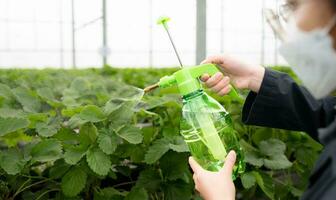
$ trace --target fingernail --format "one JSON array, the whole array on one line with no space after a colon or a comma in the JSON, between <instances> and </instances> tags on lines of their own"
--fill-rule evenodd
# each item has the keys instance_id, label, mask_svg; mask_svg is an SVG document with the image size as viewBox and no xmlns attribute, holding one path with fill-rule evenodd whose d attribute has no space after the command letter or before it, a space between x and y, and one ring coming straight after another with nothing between
<instances>
[{"instance_id":1,"label":"fingernail","mask_svg":"<svg viewBox=\"0 0 336 200\"><path fill-rule=\"evenodd\" d=\"M234 159L236 156L236 155L235 151L231 150L229 153L229 155L230 159Z\"/></svg>"},{"instance_id":2,"label":"fingernail","mask_svg":"<svg viewBox=\"0 0 336 200\"><path fill-rule=\"evenodd\" d=\"M206 81L209 77L209 75L207 74L203 74L205 75L201 76L201 80L204 81Z\"/></svg>"},{"instance_id":3,"label":"fingernail","mask_svg":"<svg viewBox=\"0 0 336 200\"><path fill-rule=\"evenodd\" d=\"M217 72L215 75L216 78L218 78L222 76L222 73L221 72Z\"/></svg>"}]
</instances>

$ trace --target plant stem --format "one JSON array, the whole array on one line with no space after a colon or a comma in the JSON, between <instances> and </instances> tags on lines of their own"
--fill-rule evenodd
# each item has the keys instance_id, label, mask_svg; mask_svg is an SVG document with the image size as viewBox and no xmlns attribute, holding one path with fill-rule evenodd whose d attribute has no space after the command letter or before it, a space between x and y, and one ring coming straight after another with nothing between
<instances>
[{"instance_id":1,"label":"plant stem","mask_svg":"<svg viewBox=\"0 0 336 200\"><path fill-rule=\"evenodd\" d=\"M28 179L19 187L17 191L20 191L31 179L30 178ZM15 198L15 193L14 196Z\"/></svg>"},{"instance_id":2,"label":"plant stem","mask_svg":"<svg viewBox=\"0 0 336 200\"><path fill-rule=\"evenodd\" d=\"M132 184L136 183L136 181L128 181L130 182L126 182L114 185L113 187L117 187L125 185Z\"/></svg>"},{"instance_id":3,"label":"plant stem","mask_svg":"<svg viewBox=\"0 0 336 200\"><path fill-rule=\"evenodd\" d=\"M36 200L38 200L44 196L46 194L50 192L57 191L61 190L59 189L53 188L55 189L51 189L46 191L36 198Z\"/></svg>"},{"instance_id":4,"label":"plant stem","mask_svg":"<svg viewBox=\"0 0 336 200\"><path fill-rule=\"evenodd\" d=\"M16 196L23 191L29 188L34 186L45 182L51 180L49 179L44 179L46 180L42 180L27 186L21 189L21 186L19 189L13 196L12 199L15 199Z\"/></svg>"}]
</instances>

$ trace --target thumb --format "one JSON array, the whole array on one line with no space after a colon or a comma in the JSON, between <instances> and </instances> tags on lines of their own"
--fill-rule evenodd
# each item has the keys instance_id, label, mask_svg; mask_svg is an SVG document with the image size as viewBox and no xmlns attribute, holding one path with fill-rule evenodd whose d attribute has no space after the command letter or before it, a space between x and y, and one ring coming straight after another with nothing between
<instances>
[{"instance_id":1,"label":"thumb","mask_svg":"<svg viewBox=\"0 0 336 200\"><path fill-rule=\"evenodd\" d=\"M231 175L233 170L234 165L236 160L236 155L235 151L231 150L227 156L225 160L225 162L223 168L221 170L224 174Z\"/></svg>"},{"instance_id":2,"label":"thumb","mask_svg":"<svg viewBox=\"0 0 336 200\"><path fill-rule=\"evenodd\" d=\"M190 156L189 158L189 162L191 169L192 167L193 172L197 174L198 173L202 171L203 169L194 159L194 158Z\"/></svg>"}]
</instances>

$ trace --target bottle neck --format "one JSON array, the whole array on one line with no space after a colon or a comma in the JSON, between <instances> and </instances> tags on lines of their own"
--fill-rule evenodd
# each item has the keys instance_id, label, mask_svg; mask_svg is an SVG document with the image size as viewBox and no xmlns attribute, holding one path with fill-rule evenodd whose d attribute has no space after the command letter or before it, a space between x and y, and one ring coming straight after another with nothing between
<instances>
[{"instance_id":1,"label":"bottle neck","mask_svg":"<svg viewBox=\"0 0 336 200\"><path fill-rule=\"evenodd\" d=\"M204 93L205 92L201 89L200 89L198 90L197 90L186 95L182 96L183 102L186 102L192 99L203 95Z\"/></svg>"}]
</instances>

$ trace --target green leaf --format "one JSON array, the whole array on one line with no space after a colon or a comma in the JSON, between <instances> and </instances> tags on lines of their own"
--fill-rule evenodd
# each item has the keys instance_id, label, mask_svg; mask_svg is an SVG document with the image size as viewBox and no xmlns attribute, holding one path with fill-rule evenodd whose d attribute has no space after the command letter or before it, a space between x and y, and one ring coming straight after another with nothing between
<instances>
[{"instance_id":1,"label":"green leaf","mask_svg":"<svg viewBox=\"0 0 336 200\"><path fill-rule=\"evenodd\" d=\"M264 162L265 167L276 170L280 169L284 169L288 168L292 166L292 164L287 158L284 154L286 149L286 144L284 143L280 140L274 138L264 141L260 141L259 146L260 152L267 156L267 158L264 158L263 162Z\"/></svg>"},{"instance_id":2,"label":"green leaf","mask_svg":"<svg viewBox=\"0 0 336 200\"><path fill-rule=\"evenodd\" d=\"M292 164L287 158L285 155L278 155L276 156L271 156L270 158L264 159L264 164L267 168L275 170L291 168Z\"/></svg>"},{"instance_id":3,"label":"green leaf","mask_svg":"<svg viewBox=\"0 0 336 200\"><path fill-rule=\"evenodd\" d=\"M105 130L101 130L98 136L98 143L101 150L105 153L109 155L113 153L116 149L118 144L118 138L113 131Z\"/></svg>"},{"instance_id":4,"label":"green leaf","mask_svg":"<svg viewBox=\"0 0 336 200\"><path fill-rule=\"evenodd\" d=\"M272 138L272 130L268 128L257 128L255 132L252 135L252 139L255 144L259 144L261 141L269 139L271 136Z\"/></svg>"},{"instance_id":5,"label":"green leaf","mask_svg":"<svg viewBox=\"0 0 336 200\"><path fill-rule=\"evenodd\" d=\"M50 100L55 101L55 97L52 90L50 88L45 87L37 89L37 92L40 97L46 100Z\"/></svg>"},{"instance_id":6,"label":"green leaf","mask_svg":"<svg viewBox=\"0 0 336 200\"><path fill-rule=\"evenodd\" d=\"M170 149L171 149L177 152L189 152L189 150L187 145L183 139L183 138L179 136L177 137L173 137L175 138L171 140L169 145Z\"/></svg>"},{"instance_id":7,"label":"green leaf","mask_svg":"<svg viewBox=\"0 0 336 200\"><path fill-rule=\"evenodd\" d=\"M32 160L35 161L44 162L53 161L58 159L61 158L62 154L62 148L61 144L58 140L54 139L45 139L47 140L43 140L34 146L31 152Z\"/></svg>"},{"instance_id":8,"label":"green leaf","mask_svg":"<svg viewBox=\"0 0 336 200\"><path fill-rule=\"evenodd\" d=\"M256 184L256 180L254 174L250 172L246 172L248 173L244 173L241 177L241 180L242 184L245 189L248 189L252 187Z\"/></svg>"},{"instance_id":9,"label":"green leaf","mask_svg":"<svg viewBox=\"0 0 336 200\"><path fill-rule=\"evenodd\" d=\"M302 147L296 150L298 151L295 152L297 160L298 161L303 164L310 167L314 166L315 163L318 156L316 152L315 152L311 149L306 147ZM307 156L308 155L310 156Z\"/></svg>"},{"instance_id":10,"label":"green leaf","mask_svg":"<svg viewBox=\"0 0 336 200\"><path fill-rule=\"evenodd\" d=\"M169 200L184 199L191 199L193 189L192 188L190 184L186 183L181 180L177 180L179 181L169 182L168 182L164 185L163 189L165 197L165 199Z\"/></svg>"},{"instance_id":11,"label":"green leaf","mask_svg":"<svg viewBox=\"0 0 336 200\"><path fill-rule=\"evenodd\" d=\"M89 122L94 122L92 123L99 122L105 120L105 116L101 109L98 107L94 105L87 105L89 106L85 106L81 112L79 113L79 117L83 120Z\"/></svg>"},{"instance_id":12,"label":"green leaf","mask_svg":"<svg viewBox=\"0 0 336 200\"><path fill-rule=\"evenodd\" d=\"M30 123L29 128L35 128L36 124L39 122L45 122L47 121L49 116L48 115L47 113L30 113L27 115L27 119L29 119Z\"/></svg>"},{"instance_id":13,"label":"green leaf","mask_svg":"<svg viewBox=\"0 0 336 200\"><path fill-rule=\"evenodd\" d=\"M10 99L12 95L12 91L11 91L10 87L7 86L7 85L0 83L0 96L1 96L7 99Z\"/></svg>"},{"instance_id":14,"label":"green leaf","mask_svg":"<svg viewBox=\"0 0 336 200\"><path fill-rule=\"evenodd\" d=\"M62 178L65 174L69 170L71 166L66 163L62 160L57 160L51 168L50 167L49 173L49 177L53 179L57 179Z\"/></svg>"},{"instance_id":15,"label":"green leaf","mask_svg":"<svg viewBox=\"0 0 336 200\"><path fill-rule=\"evenodd\" d=\"M58 100L57 101L54 95L53 90L51 90L51 89L47 87L44 87L42 88L37 89L37 94L45 101L50 105L53 107L58 107L62 105Z\"/></svg>"},{"instance_id":16,"label":"green leaf","mask_svg":"<svg viewBox=\"0 0 336 200\"><path fill-rule=\"evenodd\" d=\"M104 113L107 115L109 115L114 111L118 109L122 106L125 101L122 99L118 98L114 99L114 98L110 100L105 104L105 105L103 109Z\"/></svg>"},{"instance_id":17,"label":"green leaf","mask_svg":"<svg viewBox=\"0 0 336 200\"><path fill-rule=\"evenodd\" d=\"M189 173L189 166L187 161L189 156L185 153L178 153L171 151L170 151L164 155L160 160L160 167L162 170L164 177L168 179L168 180L172 180L183 179L185 173Z\"/></svg>"},{"instance_id":18,"label":"green leaf","mask_svg":"<svg viewBox=\"0 0 336 200\"><path fill-rule=\"evenodd\" d=\"M261 167L264 163L263 157L257 152L253 151L249 151L245 152L245 162L246 162L257 167Z\"/></svg>"},{"instance_id":19,"label":"green leaf","mask_svg":"<svg viewBox=\"0 0 336 200\"><path fill-rule=\"evenodd\" d=\"M147 164L151 164L155 163L158 159L160 159L162 155L163 155L168 151L170 147L169 146L169 142L167 139L163 138L156 140L149 148L146 154L145 155L145 161Z\"/></svg>"},{"instance_id":20,"label":"green leaf","mask_svg":"<svg viewBox=\"0 0 336 200\"><path fill-rule=\"evenodd\" d=\"M26 163L26 160L24 160L23 155L16 149L12 149L12 148L5 151L1 151L0 154L0 165L2 169L6 171L6 173L13 175L20 173Z\"/></svg>"},{"instance_id":21,"label":"green leaf","mask_svg":"<svg viewBox=\"0 0 336 200\"><path fill-rule=\"evenodd\" d=\"M145 147L143 147L139 145L132 145L135 146L131 149L130 154L130 158L132 162L137 163L142 163L144 159L145 152L146 152L144 148Z\"/></svg>"},{"instance_id":22,"label":"green leaf","mask_svg":"<svg viewBox=\"0 0 336 200\"><path fill-rule=\"evenodd\" d=\"M80 114L76 114L74 115L69 119L68 123L70 128L76 128L86 123L87 123L87 121L80 118L79 115Z\"/></svg>"},{"instance_id":23,"label":"green leaf","mask_svg":"<svg viewBox=\"0 0 336 200\"><path fill-rule=\"evenodd\" d=\"M28 127L29 123L30 122L26 119L20 118L4 118L0 117L0 136L6 135L7 134L18 130L21 129Z\"/></svg>"},{"instance_id":24,"label":"green leaf","mask_svg":"<svg viewBox=\"0 0 336 200\"><path fill-rule=\"evenodd\" d=\"M291 186L290 188L290 192L296 197L301 197L304 192L304 191Z\"/></svg>"},{"instance_id":25,"label":"green leaf","mask_svg":"<svg viewBox=\"0 0 336 200\"><path fill-rule=\"evenodd\" d=\"M133 106L134 108L134 104L131 102L124 102L122 105L115 110L109 115L109 119L111 120L111 124L110 126L114 131L118 131L119 129L130 121L134 113Z\"/></svg>"},{"instance_id":26,"label":"green leaf","mask_svg":"<svg viewBox=\"0 0 336 200\"><path fill-rule=\"evenodd\" d=\"M252 173L254 176L258 185L262 190L270 199L274 199L274 186L273 181L271 177L263 173L255 171L252 172Z\"/></svg>"},{"instance_id":27,"label":"green leaf","mask_svg":"<svg viewBox=\"0 0 336 200\"><path fill-rule=\"evenodd\" d=\"M78 134L73 130L68 128L62 127L57 133L57 134L52 137L55 138L61 141L62 141L63 144L69 144L71 145L80 143L78 142L79 138L79 134Z\"/></svg>"},{"instance_id":28,"label":"green leaf","mask_svg":"<svg viewBox=\"0 0 336 200\"><path fill-rule=\"evenodd\" d=\"M61 112L63 116L67 117L71 117L75 115L76 114L78 114L82 111L83 107L81 106L77 106L79 107L73 107L61 109L63 110Z\"/></svg>"},{"instance_id":29,"label":"green leaf","mask_svg":"<svg viewBox=\"0 0 336 200\"><path fill-rule=\"evenodd\" d=\"M36 125L36 130L40 136L46 137L50 137L56 134L61 127L60 125L60 121L57 119L51 119L47 122L38 122Z\"/></svg>"},{"instance_id":30,"label":"green leaf","mask_svg":"<svg viewBox=\"0 0 336 200\"><path fill-rule=\"evenodd\" d=\"M41 103L34 93L31 91L27 89L22 87L19 87L12 90L12 91L14 95L18 101L22 105L24 110L28 112L33 112L38 113L41 108Z\"/></svg>"},{"instance_id":31,"label":"green leaf","mask_svg":"<svg viewBox=\"0 0 336 200\"><path fill-rule=\"evenodd\" d=\"M86 91L90 89L90 83L87 78L83 77L77 77L79 78L75 78L71 83L70 89L71 87L71 89L80 93L86 94L85 93Z\"/></svg>"},{"instance_id":32,"label":"green leaf","mask_svg":"<svg viewBox=\"0 0 336 200\"><path fill-rule=\"evenodd\" d=\"M66 196L73 197L79 194L84 188L86 183L87 177L87 175L85 171L80 168L76 167L75 167L65 174L65 175L62 179L61 185L62 191Z\"/></svg>"},{"instance_id":33,"label":"green leaf","mask_svg":"<svg viewBox=\"0 0 336 200\"><path fill-rule=\"evenodd\" d=\"M259 148L261 152L265 155L270 156L276 156L285 152L286 148L286 144L284 143L280 140L272 138L272 139L267 140L263 141L262 140L259 144Z\"/></svg>"},{"instance_id":34,"label":"green leaf","mask_svg":"<svg viewBox=\"0 0 336 200\"><path fill-rule=\"evenodd\" d=\"M81 126L79 134L80 140L82 145L88 145L92 144L96 141L98 133L96 126L91 123L87 123L82 126Z\"/></svg>"},{"instance_id":35,"label":"green leaf","mask_svg":"<svg viewBox=\"0 0 336 200\"><path fill-rule=\"evenodd\" d=\"M87 153L86 157L88 164L93 171L99 175L105 176L106 175L107 175L111 168L111 164L112 164L109 156L105 154L105 153L98 148L91 148Z\"/></svg>"},{"instance_id":36,"label":"green leaf","mask_svg":"<svg viewBox=\"0 0 336 200\"><path fill-rule=\"evenodd\" d=\"M78 163L85 154L87 150L86 148L79 146L77 147L67 148L65 149L64 158L65 162L71 165L74 165Z\"/></svg>"},{"instance_id":37,"label":"green leaf","mask_svg":"<svg viewBox=\"0 0 336 200\"><path fill-rule=\"evenodd\" d=\"M5 135L0 138L0 141L3 140L5 144L9 147L15 147L17 146L19 142L28 142L32 141L33 137L25 134L23 132L19 131L11 133Z\"/></svg>"},{"instance_id":38,"label":"green leaf","mask_svg":"<svg viewBox=\"0 0 336 200\"><path fill-rule=\"evenodd\" d=\"M130 143L134 144L138 144L142 142L143 138L141 129L138 128L134 126L125 126L120 129L120 130L116 132L118 136L124 139Z\"/></svg>"},{"instance_id":39,"label":"green leaf","mask_svg":"<svg viewBox=\"0 0 336 200\"><path fill-rule=\"evenodd\" d=\"M148 197L147 191L143 188L133 187L126 197L125 200L146 200L150 199Z\"/></svg>"},{"instance_id":40,"label":"green leaf","mask_svg":"<svg viewBox=\"0 0 336 200\"><path fill-rule=\"evenodd\" d=\"M9 108L0 108L0 117L5 118L23 118L24 116L24 112L22 110Z\"/></svg>"},{"instance_id":41,"label":"green leaf","mask_svg":"<svg viewBox=\"0 0 336 200\"><path fill-rule=\"evenodd\" d=\"M241 139L240 142L241 147L244 149L245 157L245 162L249 163L250 164L255 166L260 167L263 165L263 158L257 150L257 149L252 146L253 145L248 144L245 140Z\"/></svg>"},{"instance_id":42,"label":"green leaf","mask_svg":"<svg viewBox=\"0 0 336 200\"><path fill-rule=\"evenodd\" d=\"M157 190L162 182L159 172L157 170L148 168L142 171L141 171L136 183L136 187L142 187L148 190L149 191L153 192Z\"/></svg>"}]
</instances>

